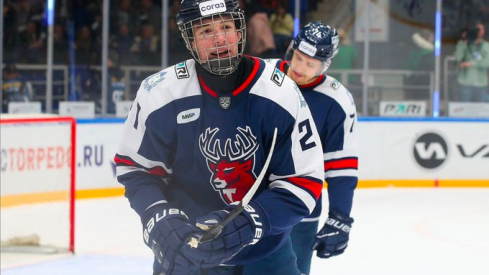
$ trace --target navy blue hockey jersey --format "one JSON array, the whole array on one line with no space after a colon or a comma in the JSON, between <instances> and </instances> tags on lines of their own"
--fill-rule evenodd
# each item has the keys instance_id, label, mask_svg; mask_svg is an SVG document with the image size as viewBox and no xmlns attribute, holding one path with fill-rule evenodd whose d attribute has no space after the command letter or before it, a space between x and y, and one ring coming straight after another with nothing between
<instances>
[{"instance_id":1,"label":"navy blue hockey jersey","mask_svg":"<svg viewBox=\"0 0 489 275\"><path fill-rule=\"evenodd\" d=\"M269 222L270 235L263 237L256 245L246 247L234 259L241 264L264 257L277 249L295 224L313 211L323 186L323 168L321 142L309 109L297 86L278 69L260 59L252 58L254 62L252 73L239 88L228 93L217 93L211 90L195 72L195 60L188 60L154 74L143 81L125 123L123 135L115 159L117 166L117 179L125 186L126 196L139 216L151 205L165 200L180 207L189 217L191 223L195 223L195 218L225 208L228 204L239 201L247 192L262 169L270 149L274 128L278 129L276 146L265 178L253 199L264 208Z\"/></svg>"},{"instance_id":2,"label":"navy blue hockey jersey","mask_svg":"<svg viewBox=\"0 0 489 275\"><path fill-rule=\"evenodd\" d=\"M299 86L302 93L308 104L319 132L323 149L324 159L324 177L327 183L329 204L329 211L333 211L345 217L349 217L351 213L353 194L358 182L358 137L356 125L357 121L356 107L352 96L348 90L339 82L331 76L321 75L316 81L307 85L303 85ZM321 200L319 200L313 213L303 221L311 221L318 220L321 213ZM283 72L286 73L287 62L277 59L267 60Z\"/></svg>"}]
</instances>

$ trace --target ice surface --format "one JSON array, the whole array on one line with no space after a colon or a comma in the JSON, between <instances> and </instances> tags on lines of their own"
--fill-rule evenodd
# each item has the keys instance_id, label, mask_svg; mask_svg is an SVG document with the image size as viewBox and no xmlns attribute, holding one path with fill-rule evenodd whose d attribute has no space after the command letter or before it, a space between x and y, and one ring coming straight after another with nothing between
<instances>
[{"instance_id":1,"label":"ice surface","mask_svg":"<svg viewBox=\"0 0 489 275\"><path fill-rule=\"evenodd\" d=\"M345 254L329 259L321 259L314 257L311 275L342 274L489 274L489 189L436 188L430 189L426 188L420 189L386 188L384 189L360 189L356 191L352 215L355 219L350 237L350 242ZM1 253L1 275L37 275L46 274L132 275L151 274L152 252L143 244L139 219L124 197L119 198L82 200L77 202L76 237L76 255L32 255Z\"/></svg>"}]
</instances>

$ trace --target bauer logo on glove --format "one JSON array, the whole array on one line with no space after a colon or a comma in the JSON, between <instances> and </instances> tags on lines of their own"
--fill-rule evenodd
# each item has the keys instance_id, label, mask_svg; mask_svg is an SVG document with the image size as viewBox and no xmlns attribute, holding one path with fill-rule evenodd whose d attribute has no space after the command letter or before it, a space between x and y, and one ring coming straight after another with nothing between
<instances>
[{"instance_id":1,"label":"bauer logo on glove","mask_svg":"<svg viewBox=\"0 0 489 275\"><path fill-rule=\"evenodd\" d=\"M351 229L351 227L347 224L341 222L332 218L328 218L325 223L333 227L343 231L347 233L349 233Z\"/></svg>"}]
</instances>

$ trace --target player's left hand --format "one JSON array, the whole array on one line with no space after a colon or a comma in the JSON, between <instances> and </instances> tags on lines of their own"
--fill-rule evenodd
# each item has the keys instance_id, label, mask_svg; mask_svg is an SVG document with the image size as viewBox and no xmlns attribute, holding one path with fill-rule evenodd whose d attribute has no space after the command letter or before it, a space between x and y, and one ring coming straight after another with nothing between
<instances>
[{"instance_id":1,"label":"player's left hand","mask_svg":"<svg viewBox=\"0 0 489 275\"><path fill-rule=\"evenodd\" d=\"M207 268L215 266L228 261L246 246L256 243L259 239L267 234L269 226L262 208L258 203L251 201L240 214L224 227L222 231L215 239L202 243L198 243L198 247L192 247L188 245L183 249L183 254L194 262L201 263L201 268ZM224 210L212 212L208 215L196 219L197 227L207 230L225 218L233 209L236 205L231 205Z\"/></svg>"},{"instance_id":2,"label":"player's left hand","mask_svg":"<svg viewBox=\"0 0 489 275\"><path fill-rule=\"evenodd\" d=\"M317 250L317 256L321 258L327 258L338 255L342 254L347 247L349 239L349 235L351 228L353 222L354 222L353 218L346 218L341 216L334 213L330 213L328 218L325 223L323 227L318 233L315 238L316 240L313 246L313 250Z\"/></svg>"}]
</instances>

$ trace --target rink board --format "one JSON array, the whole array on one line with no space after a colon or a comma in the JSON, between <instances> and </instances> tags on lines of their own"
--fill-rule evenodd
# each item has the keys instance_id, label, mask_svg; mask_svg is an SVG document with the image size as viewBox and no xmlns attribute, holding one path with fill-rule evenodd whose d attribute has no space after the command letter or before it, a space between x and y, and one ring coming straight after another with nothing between
<instances>
[{"instance_id":1,"label":"rink board","mask_svg":"<svg viewBox=\"0 0 489 275\"><path fill-rule=\"evenodd\" d=\"M380 118L360 118L356 130L360 132L359 171L359 188L408 187L489 187L489 173L483 168L489 167L489 120L479 119L438 119L422 118L418 119ZM109 119L77 119L76 180L77 186L76 197L80 199L119 196L125 192L115 178L115 164L113 160L123 128L124 119L113 118ZM4 169L8 169L9 163L3 163Z\"/></svg>"}]
</instances>

